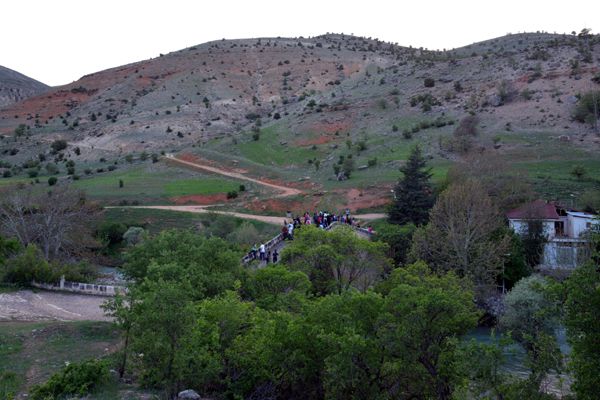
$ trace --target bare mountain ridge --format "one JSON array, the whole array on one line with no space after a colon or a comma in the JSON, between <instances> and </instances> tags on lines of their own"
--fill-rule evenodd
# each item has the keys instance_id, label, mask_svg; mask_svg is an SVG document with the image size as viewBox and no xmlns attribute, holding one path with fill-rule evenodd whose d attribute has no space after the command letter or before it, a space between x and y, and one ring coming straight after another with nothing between
<instances>
[{"instance_id":1,"label":"bare mountain ridge","mask_svg":"<svg viewBox=\"0 0 600 400\"><path fill-rule=\"evenodd\" d=\"M2 66L0 66L0 108L19 102L29 97L37 95L48 90L49 86L26 76L18 72Z\"/></svg>"},{"instance_id":2,"label":"bare mountain ridge","mask_svg":"<svg viewBox=\"0 0 600 400\"><path fill-rule=\"evenodd\" d=\"M531 131L562 135L596 145L598 137L589 134L591 128L570 119L578 94L600 87L593 79L598 73L599 37L543 34L510 35L449 51L433 51L399 46L381 41L344 35L327 35L311 38L270 38L214 41L154 58L88 75L71 84L57 88L0 110L0 132L9 136L20 123L29 126L30 139L22 139L23 154L36 151L40 144L62 137L83 148L82 157L91 156L98 150L121 153L185 148L204 143L213 138L240 134L251 130L260 121L262 127L277 123L297 135L344 134L354 137L365 133L389 132L398 119L412 120L446 118L457 120L470 113L478 114L483 131Z\"/></svg>"}]
</instances>

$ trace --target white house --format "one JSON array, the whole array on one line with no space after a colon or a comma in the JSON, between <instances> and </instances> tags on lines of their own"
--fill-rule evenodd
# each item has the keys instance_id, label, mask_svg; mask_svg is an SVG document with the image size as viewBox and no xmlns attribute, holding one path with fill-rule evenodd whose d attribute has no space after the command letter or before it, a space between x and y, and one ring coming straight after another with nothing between
<instances>
[{"instance_id":1,"label":"white house","mask_svg":"<svg viewBox=\"0 0 600 400\"><path fill-rule=\"evenodd\" d=\"M555 269L571 269L581 264L587 255L587 242L586 235L592 227L596 226L600 227L600 221L594 214L571 210L556 204L542 200L537 200L508 212L507 216L511 229L520 234L526 234L530 222L534 220L542 221L543 230L548 242L545 244L540 267Z\"/></svg>"}]
</instances>

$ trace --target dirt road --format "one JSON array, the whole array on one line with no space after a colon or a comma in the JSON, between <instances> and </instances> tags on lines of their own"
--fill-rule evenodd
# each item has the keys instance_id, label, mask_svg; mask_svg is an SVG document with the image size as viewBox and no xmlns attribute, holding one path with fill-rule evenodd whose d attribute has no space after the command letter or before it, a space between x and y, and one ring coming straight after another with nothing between
<instances>
[{"instance_id":1,"label":"dirt road","mask_svg":"<svg viewBox=\"0 0 600 400\"><path fill-rule=\"evenodd\" d=\"M270 216L224 211L215 211L207 208L211 206L194 206L196 205L184 206L168 205L162 206L159 205L155 206L124 206L106 207L109 208L132 208L151 209L166 210L195 213L213 213L232 216L239 218L259 221L276 225L282 225L284 221L289 221L289 218L283 217ZM354 215L352 216L360 220L371 220L385 218L385 214L381 213L371 213L369 214L364 214Z\"/></svg>"},{"instance_id":2,"label":"dirt road","mask_svg":"<svg viewBox=\"0 0 600 400\"><path fill-rule=\"evenodd\" d=\"M100 305L108 299L105 297L52 292L44 291L34 292L30 290L18 290L20 291L5 293L0 293L0 322L5 321L73 321L86 320L105 321L110 319L104 315Z\"/></svg>"},{"instance_id":3,"label":"dirt road","mask_svg":"<svg viewBox=\"0 0 600 400\"><path fill-rule=\"evenodd\" d=\"M177 163L210 172L233 178L252 182L281 192L280 194L274 197L287 197L301 194L303 192L298 189L274 184L258 179L252 178L240 173L229 171L215 167L179 159L174 154L166 154L165 157L166 158Z\"/></svg>"}]
</instances>

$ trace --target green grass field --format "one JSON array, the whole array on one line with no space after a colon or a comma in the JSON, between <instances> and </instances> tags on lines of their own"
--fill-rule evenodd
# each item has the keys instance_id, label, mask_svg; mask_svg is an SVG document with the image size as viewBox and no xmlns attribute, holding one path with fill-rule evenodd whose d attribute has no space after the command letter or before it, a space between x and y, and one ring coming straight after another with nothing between
<instances>
[{"instance_id":1,"label":"green grass field","mask_svg":"<svg viewBox=\"0 0 600 400\"><path fill-rule=\"evenodd\" d=\"M89 177L83 177L79 180L74 182L75 186L85 191L90 198L98 200L110 201L121 200L136 200L142 203L168 203L168 199L172 197L191 195L207 195L238 190L240 182L216 176L209 176L182 169L161 166L161 167L136 166L126 170L119 170ZM119 181L123 181L123 187L119 187Z\"/></svg>"},{"instance_id":2,"label":"green grass field","mask_svg":"<svg viewBox=\"0 0 600 400\"><path fill-rule=\"evenodd\" d=\"M245 220L238 218L223 215L203 214L164 210L127 208L110 208L105 210L103 218L106 222L123 223L129 226L140 226L150 231L152 235L166 229L195 229L201 227L205 227L210 228L211 223L216 219L228 222L234 228L240 226ZM279 232L279 227L258 221L247 220L254 226L262 237L270 239Z\"/></svg>"},{"instance_id":3,"label":"green grass field","mask_svg":"<svg viewBox=\"0 0 600 400\"><path fill-rule=\"evenodd\" d=\"M120 341L120 334L110 322L85 322L48 322L32 323L4 322L0 323L0 399L11 399L10 393L24 392L33 385L44 382L54 373L59 371L68 362L75 362L108 355Z\"/></svg>"}]
</instances>

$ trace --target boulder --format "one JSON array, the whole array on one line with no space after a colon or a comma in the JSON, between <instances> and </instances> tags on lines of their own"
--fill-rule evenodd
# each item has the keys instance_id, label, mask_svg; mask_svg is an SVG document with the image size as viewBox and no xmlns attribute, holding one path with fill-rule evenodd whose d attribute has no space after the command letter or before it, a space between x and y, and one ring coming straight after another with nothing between
<instances>
[{"instance_id":1,"label":"boulder","mask_svg":"<svg viewBox=\"0 0 600 400\"><path fill-rule=\"evenodd\" d=\"M179 393L177 399L180 400L200 400L202 399L200 395L196 392L193 390L189 389L183 391Z\"/></svg>"},{"instance_id":2,"label":"boulder","mask_svg":"<svg viewBox=\"0 0 600 400\"><path fill-rule=\"evenodd\" d=\"M501 98L498 94L493 94L488 97L487 102L490 105L494 107L498 107L502 105L503 103L502 99Z\"/></svg>"}]
</instances>

